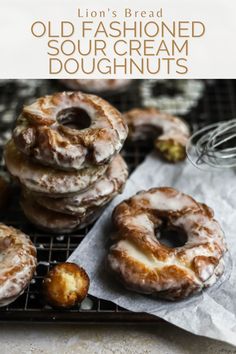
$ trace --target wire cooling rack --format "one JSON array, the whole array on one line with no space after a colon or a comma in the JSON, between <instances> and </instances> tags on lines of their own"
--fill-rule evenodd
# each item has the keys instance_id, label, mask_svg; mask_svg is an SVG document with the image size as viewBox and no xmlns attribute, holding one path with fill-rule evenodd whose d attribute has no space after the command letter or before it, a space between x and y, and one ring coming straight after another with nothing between
<instances>
[{"instance_id":1,"label":"wire cooling rack","mask_svg":"<svg viewBox=\"0 0 236 354\"><path fill-rule=\"evenodd\" d=\"M84 303L78 307L68 310L56 310L44 304L40 291L42 279L52 265L65 261L78 245L88 232L89 227L70 235L53 236L47 233L40 232L27 221L19 208L18 199L18 190L14 191L9 207L0 216L0 221L20 229L29 235L37 248L38 256L38 265L36 275L24 293L13 303L7 307L0 309L0 322L24 322L28 321L37 322L92 323L120 323L157 322L158 318L141 313L132 313L110 302L88 296ZM183 81L179 82L172 80L146 82L135 80L128 92L107 97L110 102L123 112L134 107L146 106L157 102L161 107L183 116L190 124L193 130L200 128L212 122L229 119L236 118L236 81L232 80L196 81ZM10 136L15 120L24 104L29 103L36 97L65 89L57 80L12 80L6 81L0 80L0 159L1 163L0 170L4 170L2 158L3 146ZM131 173L143 160L152 147L145 144L135 144L126 143L122 153L129 166Z\"/></svg>"}]
</instances>

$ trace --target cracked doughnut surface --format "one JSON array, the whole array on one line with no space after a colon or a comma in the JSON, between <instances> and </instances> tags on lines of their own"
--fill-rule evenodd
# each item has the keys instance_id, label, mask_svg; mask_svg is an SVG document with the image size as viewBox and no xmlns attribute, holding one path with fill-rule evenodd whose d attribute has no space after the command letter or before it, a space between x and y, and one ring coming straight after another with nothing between
<instances>
[{"instance_id":1,"label":"cracked doughnut surface","mask_svg":"<svg viewBox=\"0 0 236 354\"><path fill-rule=\"evenodd\" d=\"M126 164L124 160L121 155L117 155L112 161L108 167L104 175L98 180L88 189L84 191L71 196L72 197L58 198L57 199L34 194L34 197L38 204L48 209L66 214L73 215L83 215L89 210L95 208L104 206L107 203L123 190L123 188L128 177L128 169Z\"/></svg>"},{"instance_id":2,"label":"cracked doughnut surface","mask_svg":"<svg viewBox=\"0 0 236 354\"><path fill-rule=\"evenodd\" d=\"M4 156L6 165L10 174L18 180L25 187L30 191L40 193L52 197L50 198L63 196L72 194L87 188L103 175L108 167L108 165L90 167L77 171L68 171L56 170L52 168L38 164L28 159L17 149L13 141L11 139L6 146Z\"/></svg>"},{"instance_id":3,"label":"cracked doughnut surface","mask_svg":"<svg viewBox=\"0 0 236 354\"><path fill-rule=\"evenodd\" d=\"M28 236L27 236L19 230L0 223L0 261L1 259L0 268L0 307L5 306L14 301L20 296L31 280L35 271L37 263L36 253L36 249Z\"/></svg>"},{"instance_id":4,"label":"cracked doughnut surface","mask_svg":"<svg viewBox=\"0 0 236 354\"><path fill-rule=\"evenodd\" d=\"M214 218L213 211L204 204L198 203L191 197L172 188L164 187L155 188L142 192L123 202L116 207L113 214L113 220L116 230L114 242L109 251L108 260L109 266L127 288L141 293L155 295L170 300L182 299L200 291L204 288L214 284L224 271L224 254L227 250L223 232L219 224ZM178 230L182 230L187 236L187 242L182 246L174 248L162 244L158 239L161 235L161 228L172 229L172 238L177 234Z\"/></svg>"},{"instance_id":5,"label":"cracked doughnut surface","mask_svg":"<svg viewBox=\"0 0 236 354\"><path fill-rule=\"evenodd\" d=\"M128 132L127 127L120 112L107 102L101 98L94 95L86 94L79 92L63 92L39 98L31 105L25 106L20 116L17 121L17 125L13 133L13 137L16 145L19 150L44 165L48 165L58 169L73 170L78 170L91 165L101 165L110 161L114 155L120 151L127 136Z\"/></svg>"}]
</instances>

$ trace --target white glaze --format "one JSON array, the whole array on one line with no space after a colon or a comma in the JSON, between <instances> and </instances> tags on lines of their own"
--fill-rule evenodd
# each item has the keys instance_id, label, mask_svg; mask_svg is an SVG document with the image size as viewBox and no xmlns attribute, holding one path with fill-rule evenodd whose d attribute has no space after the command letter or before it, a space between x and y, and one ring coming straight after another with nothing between
<instances>
[{"instance_id":1,"label":"white glaze","mask_svg":"<svg viewBox=\"0 0 236 354\"><path fill-rule=\"evenodd\" d=\"M8 170L12 176L17 178L21 183L24 186L28 189L35 192L46 194L53 196L67 195L85 189L103 175L109 165L90 167L82 170L70 172L55 170L49 167L42 166L30 161L20 152L16 148L12 139L7 145L5 151L5 160Z\"/></svg>"},{"instance_id":2,"label":"white glaze","mask_svg":"<svg viewBox=\"0 0 236 354\"><path fill-rule=\"evenodd\" d=\"M223 272L224 268L223 254L227 251L223 232L219 224L213 218L213 213L201 204L197 202L190 197L171 188L154 188L148 191L139 193L127 201L118 206L114 214L114 219L118 229L117 240L110 250L108 258L111 269L118 274L129 288L146 293L153 293L168 290L167 298L174 299L178 297L180 290L183 298L188 295L214 283ZM183 247L170 248L161 245L155 235L157 226L162 223L163 216L168 219L169 226L180 228L186 232L188 238L186 243ZM180 282L179 275L176 279L173 272L171 276L166 277L164 272L167 266L185 273ZM145 251L138 246L141 239L145 246ZM134 261L134 265L130 267L130 259ZM186 287L185 279L190 281ZM139 263L141 268L134 266ZM153 274L155 274L156 281L154 281Z\"/></svg>"},{"instance_id":3,"label":"white glaze","mask_svg":"<svg viewBox=\"0 0 236 354\"><path fill-rule=\"evenodd\" d=\"M45 197L35 194L35 198L39 204L46 208L63 213L70 214L82 215L86 213L88 208L89 209L96 207L102 206L107 203L111 200L120 192L124 185L127 179L128 175L128 171L126 163L120 155L117 155L112 161L107 169L105 174L88 189L72 196L71 197L55 199Z\"/></svg>"},{"instance_id":4,"label":"white glaze","mask_svg":"<svg viewBox=\"0 0 236 354\"><path fill-rule=\"evenodd\" d=\"M160 270L164 267L169 266L178 266L178 267L188 271L194 279L198 284L201 284L200 280L198 279L193 271L187 267L176 258L175 255L171 254L169 258L164 261L160 260L151 253L147 255L143 252L136 246L129 241L127 240L121 240L115 247L116 250L120 249L121 251L126 253L128 258L129 257L130 257L139 262L143 264L147 267L151 269L155 269Z\"/></svg>"},{"instance_id":5,"label":"white glaze","mask_svg":"<svg viewBox=\"0 0 236 354\"><path fill-rule=\"evenodd\" d=\"M97 96L84 94L80 92L64 92L50 96L46 96L37 100L29 106L24 107L23 111L18 120L18 124L13 134L15 142L20 150L25 154L29 154L42 164L49 165L60 169L71 170L79 170L91 164L97 165L111 160L114 155L120 151L127 136L127 127L120 113L107 102ZM79 108L85 111L89 115L91 122L90 127L80 130L70 128L61 124L56 120L58 115L62 110L70 108ZM31 130L32 137L27 141L28 138L23 137ZM88 160L92 158L92 161Z\"/></svg>"},{"instance_id":6,"label":"white glaze","mask_svg":"<svg viewBox=\"0 0 236 354\"><path fill-rule=\"evenodd\" d=\"M142 205L143 199L147 200L149 204L150 208L155 209L166 211L181 211L186 208L195 208L199 209L198 205L193 199L186 195L182 195L184 194L179 192L174 192L174 197L173 195L169 195L165 192L160 189L154 192L150 191L145 193L146 194L141 193L136 195L133 199Z\"/></svg>"},{"instance_id":7,"label":"white glaze","mask_svg":"<svg viewBox=\"0 0 236 354\"><path fill-rule=\"evenodd\" d=\"M31 280L36 267L37 260L35 254L36 254L36 250L29 238L19 231L15 229L2 224L0 224L1 261L0 274L0 306L5 306L16 299L20 295Z\"/></svg>"}]
</instances>

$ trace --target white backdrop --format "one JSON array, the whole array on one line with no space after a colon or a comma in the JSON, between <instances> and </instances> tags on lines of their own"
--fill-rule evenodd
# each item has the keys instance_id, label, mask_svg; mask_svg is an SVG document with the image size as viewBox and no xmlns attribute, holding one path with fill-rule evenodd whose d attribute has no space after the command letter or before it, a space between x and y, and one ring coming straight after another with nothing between
<instances>
[{"instance_id":1,"label":"white backdrop","mask_svg":"<svg viewBox=\"0 0 236 354\"><path fill-rule=\"evenodd\" d=\"M92 0L88 1L82 0L1 0L0 7L0 78L97 78L101 77L108 78L120 77L149 78L236 78L236 48L235 44L236 22L235 18L236 10L236 0L199 0L195 1L183 0L135 0L135 5L131 5L131 1L99 0ZM119 16L113 20L110 14L105 18L93 18L94 25L100 21L107 25L110 20L124 21L123 13L125 8L131 8L135 10L157 10L162 8L163 14L162 18L143 18L142 23L149 21L172 23L172 21L200 21L205 24L206 30L204 37L189 40L188 70L187 74L178 74L175 64L169 73L164 67L155 75L147 72L141 73L134 70L132 74L117 70L117 76L114 72L103 74L96 69L92 75L87 75L80 70L72 74L67 73L63 68L59 74L50 74L49 70L48 43L46 36L35 38L31 32L31 26L34 21L51 21L53 32L57 34L60 21L72 21L76 27L82 20L76 15L79 7L82 14L87 10L103 10L109 14L115 9ZM114 54L111 48L113 38L103 38L107 45L106 60L114 60ZM142 58L132 54L131 58L138 63ZM84 60L88 65L94 57L92 54ZM76 30L72 40L82 39ZM57 57L63 62L68 58L61 54ZM148 58L154 64L158 57L153 56ZM125 19L128 24L133 22L135 18ZM73 56L80 61L82 57L75 53ZM170 46L170 38L168 37L165 42ZM140 22L140 16L135 20ZM101 54L101 60L105 56ZM123 56L118 60L124 60ZM90 20L89 16L86 20Z\"/></svg>"}]
</instances>

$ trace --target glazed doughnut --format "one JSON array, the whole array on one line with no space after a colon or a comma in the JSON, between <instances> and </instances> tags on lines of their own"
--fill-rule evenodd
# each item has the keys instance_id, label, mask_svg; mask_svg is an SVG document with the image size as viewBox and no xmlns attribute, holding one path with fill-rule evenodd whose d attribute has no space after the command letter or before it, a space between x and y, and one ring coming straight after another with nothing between
<instances>
[{"instance_id":1,"label":"glazed doughnut","mask_svg":"<svg viewBox=\"0 0 236 354\"><path fill-rule=\"evenodd\" d=\"M20 151L18 151L13 141L11 139L6 146L4 156L6 165L10 174L18 180L25 187L31 191L44 194L53 197L58 197L72 194L87 188L99 178L103 175L108 167L108 165L90 167L77 171L65 171L55 170L52 168L40 165L27 159Z\"/></svg>"},{"instance_id":2,"label":"glazed doughnut","mask_svg":"<svg viewBox=\"0 0 236 354\"><path fill-rule=\"evenodd\" d=\"M7 204L9 200L11 192L10 184L7 179L3 176L0 176L0 210L2 210Z\"/></svg>"},{"instance_id":3,"label":"glazed doughnut","mask_svg":"<svg viewBox=\"0 0 236 354\"><path fill-rule=\"evenodd\" d=\"M150 294L171 300L175 300L187 297L202 290L202 289L215 283L224 271L224 262L223 255L227 251L223 232L219 224L213 217L213 211L205 205L197 202L191 197L172 188L163 187L155 188L142 192L123 202L116 207L113 214L113 221L117 230L115 241L109 252L108 261L110 268L120 279L127 288L145 294ZM181 247L172 248L160 243L158 239L164 230L172 230L172 237L181 231L187 236L187 242Z\"/></svg>"},{"instance_id":4,"label":"glazed doughnut","mask_svg":"<svg viewBox=\"0 0 236 354\"><path fill-rule=\"evenodd\" d=\"M103 210L103 208L96 208L88 211L86 214L78 216L60 213L44 208L37 203L31 195L24 191L20 203L22 209L26 217L32 224L36 225L39 229L55 234L67 234L72 232L83 228L87 226L93 222L99 217Z\"/></svg>"},{"instance_id":5,"label":"glazed doughnut","mask_svg":"<svg viewBox=\"0 0 236 354\"><path fill-rule=\"evenodd\" d=\"M64 79L66 80L61 80L64 85L68 88L74 90L81 90L86 92L97 93L104 93L104 92L108 94L111 93L122 92L128 88L132 80L128 79L74 79Z\"/></svg>"},{"instance_id":6,"label":"glazed doughnut","mask_svg":"<svg viewBox=\"0 0 236 354\"><path fill-rule=\"evenodd\" d=\"M35 194L34 197L38 204L48 209L66 214L84 215L89 209L104 206L119 193L123 190L123 188L128 176L128 169L126 164L123 158L118 154L112 161L107 169L105 174L88 189L82 192L66 198L53 199L51 198Z\"/></svg>"},{"instance_id":7,"label":"glazed doughnut","mask_svg":"<svg viewBox=\"0 0 236 354\"><path fill-rule=\"evenodd\" d=\"M188 125L181 119L160 111L154 108L146 108L144 109L134 109L124 114L125 121L127 122L129 129L129 138L134 141L141 140L147 140L151 138L155 139L155 147L164 159L171 162L175 162L184 160L186 156L185 146L190 136L190 131Z\"/></svg>"},{"instance_id":8,"label":"glazed doughnut","mask_svg":"<svg viewBox=\"0 0 236 354\"><path fill-rule=\"evenodd\" d=\"M110 161L114 155L120 151L127 136L127 127L122 116L114 107L104 100L96 96L92 95L84 94L80 92L63 92L37 99L33 104L24 107L23 111L17 122L17 125L13 133L13 137L16 145L21 152L33 158L42 164L51 166L55 168L69 170L78 170L91 165L101 165Z\"/></svg>"},{"instance_id":9,"label":"glazed doughnut","mask_svg":"<svg viewBox=\"0 0 236 354\"><path fill-rule=\"evenodd\" d=\"M88 276L84 269L73 263L65 262L67 263L58 264L50 270L43 280L42 287L43 294L46 302L53 306L58 307L65 308L69 308L81 303L86 296L88 292L90 281Z\"/></svg>"},{"instance_id":10,"label":"glazed doughnut","mask_svg":"<svg viewBox=\"0 0 236 354\"><path fill-rule=\"evenodd\" d=\"M31 280L35 271L37 262L36 253L36 249L28 237L20 231L14 228L1 224L0 225L0 256L1 260L0 279L0 306L5 306L16 300L23 292Z\"/></svg>"}]
</instances>

